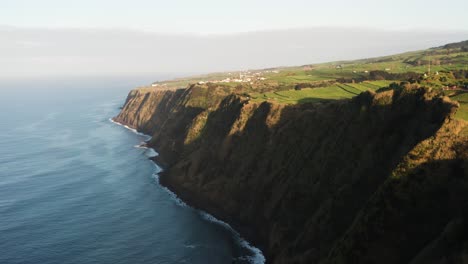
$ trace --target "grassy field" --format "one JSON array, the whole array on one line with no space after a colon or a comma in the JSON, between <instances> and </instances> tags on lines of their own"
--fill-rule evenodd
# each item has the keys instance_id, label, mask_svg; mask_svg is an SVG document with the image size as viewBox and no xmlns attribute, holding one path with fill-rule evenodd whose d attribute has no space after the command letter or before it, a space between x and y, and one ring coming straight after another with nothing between
<instances>
[{"instance_id":1,"label":"grassy field","mask_svg":"<svg viewBox=\"0 0 468 264\"><path fill-rule=\"evenodd\" d=\"M460 103L460 107L457 112L455 117L461 119L468 121L468 92L463 92L451 97L452 100L455 100L459 102Z\"/></svg>"},{"instance_id":2,"label":"grassy field","mask_svg":"<svg viewBox=\"0 0 468 264\"><path fill-rule=\"evenodd\" d=\"M310 102L326 101L331 100L348 99L353 97L366 90L375 90L383 87L387 87L390 81L375 81L373 82L367 82L351 84L336 84L329 86L317 88L305 88L301 90L293 90L259 93L251 93L250 95L252 100L256 102L271 101L287 104L292 104Z\"/></svg>"}]
</instances>

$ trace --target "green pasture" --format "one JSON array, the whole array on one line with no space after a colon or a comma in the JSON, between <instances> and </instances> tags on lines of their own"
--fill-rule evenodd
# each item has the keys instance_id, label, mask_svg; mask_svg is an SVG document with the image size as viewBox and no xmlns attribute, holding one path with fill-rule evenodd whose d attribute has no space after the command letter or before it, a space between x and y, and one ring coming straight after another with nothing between
<instances>
[{"instance_id":1,"label":"green pasture","mask_svg":"<svg viewBox=\"0 0 468 264\"><path fill-rule=\"evenodd\" d=\"M306 88L299 90L293 90L259 93L250 93L251 100L256 101L254 102L270 101L287 104L292 104L310 102L315 102L332 100L347 99L351 98L366 90L375 90L389 85L390 81L375 81L369 82L343 84L336 84L329 86L317 88Z\"/></svg>"}]
</instances>

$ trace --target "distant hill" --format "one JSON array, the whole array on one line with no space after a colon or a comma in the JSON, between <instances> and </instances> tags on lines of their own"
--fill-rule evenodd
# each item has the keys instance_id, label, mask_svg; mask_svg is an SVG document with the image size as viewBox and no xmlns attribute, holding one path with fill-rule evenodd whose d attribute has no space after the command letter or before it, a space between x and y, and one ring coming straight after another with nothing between
<instances>
[{"instance_id":1,"label":"distant hill","mask_svg":"<svg viewBox=\"0 0 468 264\"><path fill-rule=\"evenodd\" d=\"M459 48L465 50L463 51L468 51L468 40L467 40L459 42L447 44L442 47L445 49L452 49Z\"/></svg>"}]
</instances>

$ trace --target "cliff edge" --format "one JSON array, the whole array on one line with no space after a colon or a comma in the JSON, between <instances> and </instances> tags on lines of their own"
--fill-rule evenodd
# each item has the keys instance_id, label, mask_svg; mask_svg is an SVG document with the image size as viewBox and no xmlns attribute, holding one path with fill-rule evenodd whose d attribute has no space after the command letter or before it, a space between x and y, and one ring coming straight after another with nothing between
<instances>
[{"instance_id":1,"label":"cliff edge","mask_svg":"<svg viewBox=\"0 0 468 264\"><path fill-rule=\"evenodd\" d=\"M193 85L186 89L160 91L152 89L131 90L121 112L114 120L153 136L148 144L160 153L156 160L166 168L160 176L161 182L190 204L202 209L231 224L244 236L262 249L269 263L467 263L468 256L468 143L466 122L453 118L459 104L425 88L407 88L376 93L365 92L349 100L289 105L270 103L253 103L246 97L213 87Z\"/></svg>"}]
</instances>

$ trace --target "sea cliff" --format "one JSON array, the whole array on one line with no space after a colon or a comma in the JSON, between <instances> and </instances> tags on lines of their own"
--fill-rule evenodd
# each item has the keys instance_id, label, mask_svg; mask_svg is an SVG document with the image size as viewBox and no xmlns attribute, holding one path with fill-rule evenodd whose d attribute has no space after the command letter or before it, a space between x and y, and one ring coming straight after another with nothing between
<instances>
[{"instance_id":1,"label":"sea cliff","mask_svg":"<svg viewBox=\"0 0 468 264\"><path fill-rule=\"evenodd\" d=\"M406 88L381 92L365 92L349 100L287 105L265 102L256 104L247 96L218 88L201 85L193 85L185 89L171 90L137 89L130 92L121 112L114 120L153 136L148 145L161 154L155 160L165 168L160 177L161 183L172 190L191 205L204 210L229 223L264 252L269 263L426 263L445 261L460 263L468 262L468 143L466 122L452 118L459 105L426 88Z\"/></svg>"}]
</instances>

